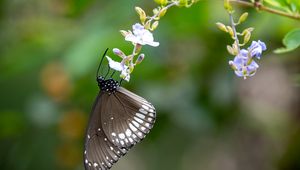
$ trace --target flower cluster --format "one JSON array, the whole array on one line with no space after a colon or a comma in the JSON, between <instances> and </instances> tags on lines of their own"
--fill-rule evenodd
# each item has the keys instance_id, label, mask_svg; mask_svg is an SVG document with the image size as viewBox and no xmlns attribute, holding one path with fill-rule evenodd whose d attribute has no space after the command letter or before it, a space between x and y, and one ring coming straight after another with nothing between
<instances>
[{"instance_id":1,"label":"flower cluster","mask_svg":"<svg viewBox=\"0 0 300 170\"><path fill-rule=\"evenodd\" d=\"M141 63L144 58L144 54L140 54L139 56L133 64L133 58L140 50L143 44L144 45L148 45L156 47L160 44L158 42L154 42L154 39L152 33L148 30L144 28L141 24L137 23L132 26L133 31L123 31L122 29L121 33L125 36L125 40L128 41L132 42L135 48L134 49L133 54L126 56L120 49L116 48L113 49L113 53L118 56L122 58L122 62L117 62L113 60L108 56L105 56L108 60L110 68L121 72L120 77L127 81L131 80L130 79L130 74L132 71L135 65Z\"/></svg>"},{"instance_id":2,"label":"flower cluster","mask_svg":"<svg viewBox=\"0 0 300 170\"><path fill-rule=\"evenodd\" d=\"M159 46L159 42L154 41L154 38L152 33L158 26L160 18L164 16L169 8L173 6L177 6L181 7L182 6L189 7L193 4L199 0L153 0L160 5L153 10L153 15L151 16L146 15L145 11L139 7L134 8L138 14L140 19L140 23L137 23L132 26L132 30L127 31L123 30L120 31L123 36L124 36L125 40L131 42L134 46L133 50L131 54L127 55L124 52L117 48L113 48L113 53L118 56L123 60L120 62L115 61L107 55L106 57L109 63L110 68L115 70L121 72L120 77L128 82L130 79L130 75L134 69L136 65L141 63L145 57L143 53L140 54L142 46L147 45L155 47Z\"/></svg>"},{"instance_id":3,"label":"flower cluster","mask_svg":"<svg viewBox=\"0 0 300 170\"><path fill-rule=\"evenodd\" d=\"M231 25L229 26L225 26L225 25L221 23L217 23L217 27L221 30L229 34L234 41L232 45L227 47L228 52L232 55L235 56L234 59L229 61L229 64L234 71L235 73L238 77L242 77L245 79L254 75L259 67L259 66L254 59L255 58L260 59L262 52L266 50L266 46L264 42L260 41L253 41L251 45L251 46L246 49L242 49L240 48L244 46L249 42L251 35L251 33L254 29L250 27L245 29L241 33L236 31L236 26L243 22L247 19L249 13L245 13L241 15L237 23L234 22L233 17L233 9L229 5L225 3L225 8L228 12L230 17L230 21ZM238 35L239 36L243 37L243 43L239 43L239 39Z\"/></svg>"},{"instance_id":4,"label":"flower cluster","mask_svg":"<svg viewBox=\"0 0 300 170\"><path fill-rule=\"evenodd\" d=\"M251 45L247 50L243 49L235 56L234 60L229 61L229 64L235 72L236 75L240 77L244 77L244 79L245 79L254 75L259 67L259 65L254 61L254 57L257 57L255 58L260 59L262 52L266 50L266 44L260 41L256 42L257 41L253 41Z\"/></svg>"}]
</instances>

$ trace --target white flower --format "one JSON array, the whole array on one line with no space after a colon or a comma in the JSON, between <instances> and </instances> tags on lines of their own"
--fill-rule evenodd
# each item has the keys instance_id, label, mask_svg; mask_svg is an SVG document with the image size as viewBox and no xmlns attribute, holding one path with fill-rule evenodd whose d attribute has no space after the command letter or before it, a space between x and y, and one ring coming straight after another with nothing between
<instances>
[{"instance_id":1,"label":"white flower","mask_svg":"<svg viewBox=\"0 0 300 170\"><path fill-rule=\"evenodd\" d=\"M154 42L154 39L152 33L148 30L144 28L145 27L138 23L137 23L132 26L133 32L133 33L130 31L126 34L125 39L126 41L130 41L135 44L146 45L154 46L155 47L159 46L159 42Z\"/></svg>"},{"instance_id":2,"label":"white flower","mask_svg":"<svg viewBox=\"0 0 300 170\"><path fill-rule=\"evenodd\" d=\"M127 66L121 62L122 63L118 62L117 62L111 59L110 57L106 56L107 59L109 63L109 67L117 71L120 71L121 72L121 76L120 74L121 78L122 78L127 81L131 80L130 79L130 75L129 71L128 66Z\"/></svg>"}]
</instances>

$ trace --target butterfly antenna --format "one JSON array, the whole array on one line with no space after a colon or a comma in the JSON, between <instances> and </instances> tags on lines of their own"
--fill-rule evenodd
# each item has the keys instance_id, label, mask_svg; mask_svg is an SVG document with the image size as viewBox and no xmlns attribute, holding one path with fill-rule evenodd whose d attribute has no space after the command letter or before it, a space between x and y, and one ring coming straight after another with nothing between
<instances>
[{"instance_id":1,"label":"butterfly antenna","mask_svg":"<svg viewBox=\"0 0 300 170\"><path fill-rule=\"evenodd\" d=\"M122 78L119 83L121 86L124 79Z\"/></svg>"},{"instance_id":2,"label":"butterfly antenna","mask_svg":"<svg viewBox=\"0 0 300 170\"><path fill-rule=\"evenodd\" d=\"M108 75L110 71L110 67L108 67L108 70L104 78L105 78L105 80Z\"/></svg>"},{"instance_id":3,"label":"butterfly antenna","mask_svg":"<svg viewBox=\"0 0 300 170\"><path fill-rule=\"evenodd\" d=\"M102 64L104 58L109 48L107 48L104 53L102 57L97 70L96 77L98 77L100 68Z\"/></svg>"},{"instance_id":4,"label":"butterfly antenna","mask_svg":"<svg viewBox=\"0 0 300 170\"><path fill-rule=\"evenodd\" d=\"M110 77L111 79L112 77L115 73L117 71L113 71L113 72Z\"/></svg>"}]
</instances>

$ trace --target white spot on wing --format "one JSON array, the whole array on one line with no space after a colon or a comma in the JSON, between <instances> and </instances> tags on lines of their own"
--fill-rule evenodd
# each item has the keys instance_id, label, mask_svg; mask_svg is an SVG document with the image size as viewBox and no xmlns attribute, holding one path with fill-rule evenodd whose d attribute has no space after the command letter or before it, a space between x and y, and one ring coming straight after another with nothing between
<instances>
[{"instance_id":1,"label":"white spot on wing","mask_svg":"<svg viewBox=\"0 0 300 170\"><path fill-rule=\"evenodd\" d=\"M132 133L130 129L127 129L125 133L127 134L125 135L129 137L130 136L131 136Z\"/></svg>"},{"instance_id":2,"label":"white spot on wing","mask_svg":"<svg viewBox=\"0 0 300 170\"><path fill-rule=\"evenodd\" d=\"M128 138L131 143L133 143L133 139L129 137L130 138Z\"/></svg>"},{"instance_id":3,"label":"white spot on wing","mask_svg":"<svg viewBox=\"0 0 300 170\"><path fill-rule=\"evenodd\" d=\"M136 113L136 116L142 119L146 118L144 117L146 116L140 113Z\"/></svg>"},{"instance_id":4,"label":"white spot on wing","mask_svg":"<svg viewBox=\"0 0 300 170\"><path fill-rule=\"evenodd\" d=\"M148 112L142 108L138 110L140 111L140 112L144 114L148 114Z\"/></svg>"},{"instance_id":5,"label":"white spot on wing","mask_svg":"<svg viewBox=\"0 0 300 170\"><path fill-rule=\"evenodd\" d=\"M135 132L136 131L138 130L130 123L129 122L129 126L131 130Z\"/></svg>"},{"instance_id":6,"label":"white spot on wing","mask_svg":"<svg viewBox=\"0 0 300 170\"><path fill-rule=\"evenodd\" d=\"M125 139L125 134L124 133L120 133L119 136L120 139Z\"/></svg>"},{"instance_id":7,"label":"white spot on wing","mask_svg":"<svg viewBox=\"0 0 300 170\"><path fill-rule=\"evenodd\" d=\"M149 110L149 107L145 105L142 105L142 106L145 110Z\"/></svg>"},{"instance_id":8,"label":"white spot on wing","mask_svg":"<svg viewBox=\"0 0 300 170\"><path fill-rule=\"evenodd\" d=\"M139 117L134 117L135 120L140 123L143 123L144 121L138 118Z\"/></svg>"},{"instance_id":9,"label":"white spot on wing","mask_svg":"<svg viewBox=\"0 0 300 170\"><path fill-rule=\"evenodd\" d=\"M94 163L93 166L96 167L99 165L96 163Z\"/></svg>"},{"instance_id":10,"label":"white spot on wing","mask_svg":"<svg viewBox=\"0 0 300 170\"><path fill-rule=\"evenodd\" d=\"M142 137L142 133L140 132L138 132L138 135Z\"/></svg>"},{"instance_id":11,"label":"white spot on wing","mask_svg":"<svg viewBox=\"0 0 300 170\"><path fill-rule=\"evenodd\" d=\"M112 132L114 133L111 133L112 136L116 136L116 133Z\"/></svg>"},{"instance_id":12,"label":"white spot on wing","mask_svg":"<svg viewBox=\"0 0 300 170\"><path fill-rule=\"evenodd\" d=\"M133 120L132 122L135 126L136 127L138 128L140 126L137 122Z\"/></svg>"}]
</instances>

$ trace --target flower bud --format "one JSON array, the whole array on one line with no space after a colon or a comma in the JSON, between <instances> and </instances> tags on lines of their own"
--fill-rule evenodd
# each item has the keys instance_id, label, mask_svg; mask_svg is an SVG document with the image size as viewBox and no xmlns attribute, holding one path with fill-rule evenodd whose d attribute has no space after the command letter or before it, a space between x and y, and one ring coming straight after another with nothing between
<instances>
[{"instance_id":1,"label":"flower bud","mask_svg":"<svg viewBox=\"0 0 300 170\"><path fill-rule=\"evenodd\" d=\"M153 0L158 4L164 6L168 3L168 0Z\"/></svg>"},{"instance_id":2,"label":"flower bud","mask_svg":"<svg viewBox=\"0 0 300 170\"><path fill-rule=\"evenodd\" d=\"M234 37L234 33L232 28L230 26L226 26L227 30L231 37Z\"/></svg>"},{"instance_id":3,"label":"flower bud","mask_svg":"<svg viewBox=\"0 0 300 170\"><path fill-rule=\"evenodd\" d=\"M135 64L131 63L129 65L129 73L132 73L134 69L134 65Z\"/></svg>"},{"instance_id":4,"label":"flower bud","mask_svg":"<svg viewBox=\"0 0 300 170\"><path fill-rule=\"evenodd\" d=\"M237 70L237 67L235 66L233 61L229 61L229 64L233 70Z\"/></svg>"},{"instance_id":5,"label":"flower bud","mask_svg":"<svg viewBox=\"0 0 300 170\"><path fill-rule=\"evenodd\" d=\"M231 55L235 55L233 48L231 46L227 45L227 50Z\"/></svg>"},{"instance_id":6,"label":"flower bud","mask_svg":"<svg viewBox=\"0 0 300 170\"><path fill-rule=\"evenodd\" d=\"M120 32L125 38L129 33L129 32L124 30L120 30Z\"/></svg>"},{"instance_id":7,"label":"flower bud","mask_svg":"<svg viewBox=\"0 0 300 170\"><path fill-rule=\"evenodd\" d=\"M245 31L244 40L243 44L245 44L249 41L251 36L251 32L249 31L247 31L246 33Z\"/></svg>"},{"instance_id":8,"label":"flower bud","mask_svg":"<svg viewBox=\"0 0 300 170\"><path fill-rule=\"evenodd\" d=\"M236 42L236 40L232 45L232 47L234 55L237 55L239 50L239 48Z\"/></svg>"},{"instance_id":9,"label":"flower bud","mask_svg":"<svg viewBox=\"0 0 300 170\"><path fill-rule=\"evenodd\" d=\"M156 29L159 23L160 22L156 21L152 24L151 29L152 31Z\"/></svg>"},{"instance_id":10,"label":"flower bud","mask_svg":"<svg viewBox=\"0 0 300 170\"><path fill-rule=\"evenodd\" d=\"M140 64L143 60L145 57L145 55L144 54L140 54L137 59L136 58L135 64Z\"/></svg>"},{"instance_id":11,"label":"flower bud","mask_svg":"<svg viewBox=\"0 0 300 170\"><path fill-rule=\"evenodd\" d=\"M162 17L166 14L167 10L167 8L162 8L160 11L158 16L161 17Z\"/></svg>"},{"instance_id":12,"label":"flower bud","mask_svg":"<svg viewBox=\"0 0 300 170\"><path fill-rule=\"evenodd\" d=\"M250 32L250 33L255 29L252 27L250 27L248 28L244 30L243 29L242 35L245 35L247 33L245 32Z\"/></svg>"},{"instance_id":13,"label":"flower bud","mask_svg":"<svg viewBox=\"0 0 300 170\"><path fill-rule=\"evenodd\" d=\"M139 14L140 19L141 23L144 23L146 19L146 15L145 11L141 8L139 7L135 7L136 12Z\"/></svg>"},{"instance_id":14,"label":"flower bud","mask_svg":"<svg viewBox=\"0 0 300 170\"><path fill-rule=\"evenodd\" d=\"M224 0L224 7L229 13L233 13L233 8L230 3L229 0Z\"/></svg>"},{"instance_id":15,"label":"flower bud","mask_svg":"<svg viewBox=\"0 0 300 170\"><path fill-rule=\"evenodd\" d=\"M243 22L247 19L248 15L248 13L246 12L244 13L240 16L238 23L239 23L239 24Z\"/></svg>"},{"instance_id":16,"label":"flower bud","mask_svg":"<svg viewBox=\"0 0 300 170\"><path fill-rule=\"evenodd\" d=\"M159 14L157 13L160 12L160 7L156 8L153 9L153 14L155 15Z\"/></svg>"},{"instance_id":17,"label":"flower bud","mask_svg":"<svg viewBox=\"0 0 300 170\"><path fill-rule=\"evenodd\" d=\"M146 22L144 26L145 29L149 30L150 28L150 22Z\"/></svg>"},{"instance_id":18,"label":"flower bud","mask_svg":"<svg viewBox=\"0 0 300 170\"><path fill-rule=\"evenodd\" d=\"M179 0L178 6L180 7L187 6L188 2L187 0Z\"/></svg>"},{"instance_id":19,"label":"flower bud","mask_svg":"<svg viewBox=\"0 0 300 170\"><path fill-rule=\"evenodd\" d=\"M125 56L125 55L120 49L116 48L114 48L113 51L114 54L120 56L122 58L126 57Z\"/></svg>"},{"instance_id":20,"label":"flower bud","mask_svg":"<svg viewBox=\"0 0 300 170\"><path fill-rule=\"evenodd\" d=\"M217 22L216 24L217 26L221 31L228 32L227 28L226 27L223 23Z\"/></svg>"},{"instance_id":21,"label":"flower bud","mask_svg":"<svg viewBox=\"0 0 300 170\"><path fill-rule=\"evenodd\" d=\"M142 45L140 44L136 44L135 47L135 52L134 52L136 56L138 53L140 53L141 49L142 49Z\"/></svg>"}]
</instances>

